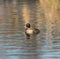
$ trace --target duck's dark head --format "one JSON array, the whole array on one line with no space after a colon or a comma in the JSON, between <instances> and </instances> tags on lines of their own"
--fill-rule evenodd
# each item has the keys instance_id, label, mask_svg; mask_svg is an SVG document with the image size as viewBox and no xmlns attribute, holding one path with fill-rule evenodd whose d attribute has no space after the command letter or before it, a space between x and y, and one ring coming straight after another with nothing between
<instances>
[{"instance_id":1,"label":"duck's dark head","mask_svg":"<svg viewBox=\"0 0 60 59\"><path fill-rule=\"evenodd\" d=\"M26 25L27 28L30 28L30 24L28 22Z\"/></svg>"}]
</instances>

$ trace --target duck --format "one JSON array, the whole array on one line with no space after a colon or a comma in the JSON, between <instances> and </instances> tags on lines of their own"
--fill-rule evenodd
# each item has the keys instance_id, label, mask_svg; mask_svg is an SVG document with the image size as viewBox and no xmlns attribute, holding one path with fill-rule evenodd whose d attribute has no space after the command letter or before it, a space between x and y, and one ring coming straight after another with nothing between
<instances>
[{"instance_id":1,"label":"duck","mask_svg":"<svg viewBox=\"0 0 60 59\"><path fill-rule=\"evenodd\" d=\"M32 28L30 24L31 23L27 23L26 25L25 34L28 36L35 34L39 34L40 32L40 30L36 28Z\"/></svg>"}]
</instances>

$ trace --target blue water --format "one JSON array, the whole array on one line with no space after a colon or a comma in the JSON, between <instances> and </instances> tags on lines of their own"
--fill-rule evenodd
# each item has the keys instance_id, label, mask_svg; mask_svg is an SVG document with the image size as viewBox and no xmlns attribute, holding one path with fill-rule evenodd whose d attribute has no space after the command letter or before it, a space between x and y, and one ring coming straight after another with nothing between
<instances>
[{"instance_id":1,"label":"blue water","mask_svg":"<svg viewBox=\"0 0 60 59\"><path fill-rule=\"evenodd\" d=\"M39 11L36 10L40 8L39 6L38 8L38 4L37 0L36 3L34 0L30 1L26 0L28 1L20 0L18 3L18 0L15 8L12 2L14 2L14 0L5 0L7 1L3 0L0 0L0 14L1 12L0 16L1 14L0 21L0 59L60 59L60 34L57 30L57 26L55 22L55 20L53 26L52 25L50 30L49 28L51 27L48 28L46 24L47 22L44 17L44 15L42 11L40 11L40 14L39 13ZM26 22L23 16L22 9L23 11L23 6L24 4L29 5L26 7L29 7L30 13L29 15L30 17L29 21L33 27L37 27L39 28L41 32L36 36L35 34L35 36L31 36L30 39L27 39L27 38L24 32L25 30L25 28L24 27ZM14 15L11 14L15 13L17 14L16 16L18 15L18 23L16 23L16 17L14 19ZM14 8L13 10L14 7L18 12L14 12ZM40 16L37 16L38 13L40 15ZM42 16L42 18L40 17L41 16ZM17 8L19 9L16 9ZM49 26L49 23L48 24ZM53 34L55 35L52 35Z\"/></svg>"}]
</instances>

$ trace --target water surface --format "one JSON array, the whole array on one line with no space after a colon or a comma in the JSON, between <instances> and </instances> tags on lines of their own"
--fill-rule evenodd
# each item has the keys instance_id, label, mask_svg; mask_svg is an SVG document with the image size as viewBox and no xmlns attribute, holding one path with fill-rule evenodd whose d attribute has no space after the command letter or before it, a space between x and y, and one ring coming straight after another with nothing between
<instances>
[{"instance_id":1,"label":"water surface","mask_svg":"<svg viewBox=\"0 0 60 59\"><path fill-rule=\"evenodd\" d=\"M48 15L50 17L49 15L51 14L49 12L47 17L46 15L46 12L44 8L43 6L42 8L42 6L38 0L34 0L30 1L31 0L27 1L29 0L16 0L18 1L12 0L0 0L0 59L60 59L60 33L59 28L60 30L59 25L59 20L58 20L54 17L48 19ZM39 34L35 36L31 36L30 39L27 39L25 33L24 34L25 28L26 27L24 27L27 22L29 22L30 23L32 27L36 27L41 30L40 34ZM47 8L49 11L48 7ZM55 20L50 20L53 19Z\"/></svg>"}]
</instances>

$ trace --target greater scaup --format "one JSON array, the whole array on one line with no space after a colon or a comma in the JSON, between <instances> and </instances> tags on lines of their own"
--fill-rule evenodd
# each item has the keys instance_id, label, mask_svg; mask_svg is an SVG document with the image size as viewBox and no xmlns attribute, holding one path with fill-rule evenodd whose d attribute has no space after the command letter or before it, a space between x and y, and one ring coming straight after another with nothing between
<instances>
[{"instance_id":1,"label":"greater scaup","mask_svg":"<svg viewBox=\"0 0 60 59\"><path fill-rule=\"evenodd\" d=\"M31 28L31 27L30 23L27 23L26 25L25 34L29 37L31 36L29 35L35 34L39 34L40 32L40 30L36 28Z\"/></svg>"}]
</instances>

